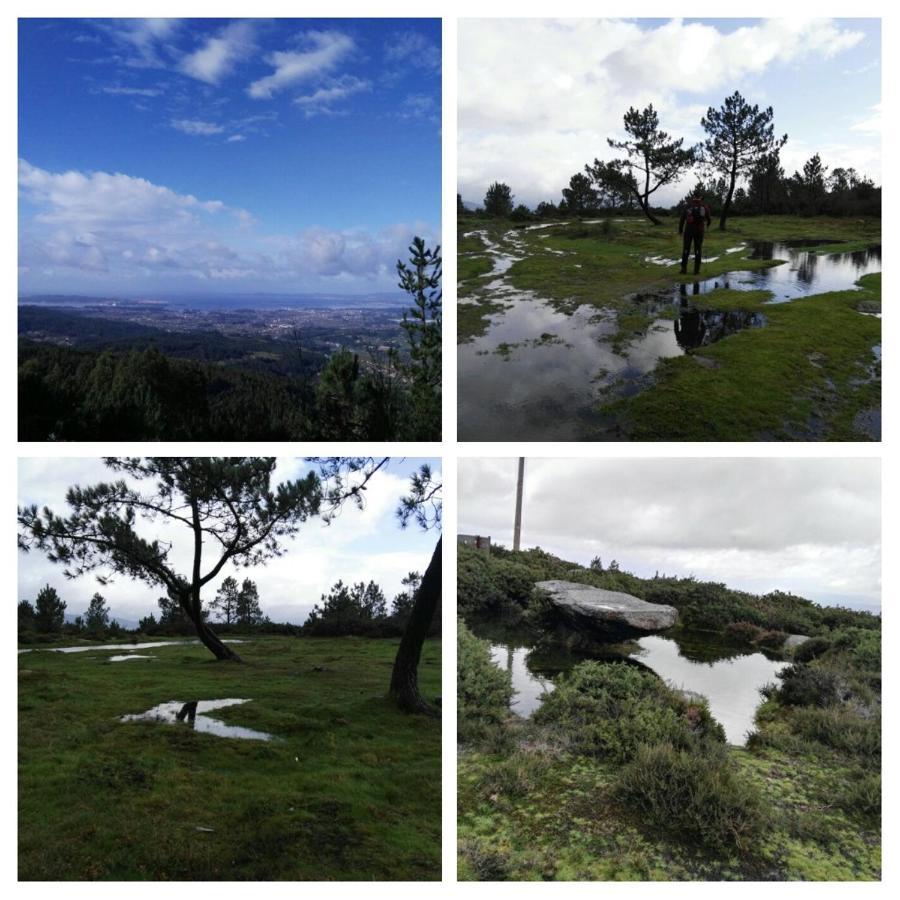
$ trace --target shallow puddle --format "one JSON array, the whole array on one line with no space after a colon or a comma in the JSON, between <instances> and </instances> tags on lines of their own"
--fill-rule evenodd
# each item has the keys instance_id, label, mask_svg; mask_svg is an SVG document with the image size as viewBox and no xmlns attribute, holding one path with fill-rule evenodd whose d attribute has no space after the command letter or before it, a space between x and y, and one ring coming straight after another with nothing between
<instances>
[{"instance_id":1,"label":"shallow puddle","mask_svg":"<svg viewBox=\"0 0 900 900\"><path fill-rule=\"evenodd\" d=\"M814 294L854 289L856 281L864 275L881 271L881 247L843 253L822 254L814 252L814 248L834 241L811 241L770 242L754 241L747 243L747 258L763 260L786 260L783 264L752 271L737 270L699 281L701 294L721 287L736 290L763 290L772 292L772 303L785 302Z\"/></svg>"},{"instance_id":2,"label":"shallow puddle","mask_svg":"<svg viewBox=\"0 0 900 900\"><path fill-rule=\"evenodd\" d=\"M787 663L772 659L757 651L745 651L709 640L708 636L687 635L677 640L660 636L648 636L636 640L638 650L630 655L624 654L620 645L610 645L608 653L597 653L592 658L608 661L616 660L642 665L652 670L675 689L702 695L707 699L714 718L723 725L728 743L742 746L753 727L755 714L762 701L760 687L776 681ZM495 633L485 636L491 643L491 657L496 665L510 673L515 692L509 708L518 715L528 718L539 708L545 694L552 692L559 674L585 658L524 646L512 634L508 644Z\"/></svg>"},{"instance_id":3,"label":"shallow puddle","mask_svg":"<svg viewBox=\"0 0 900 900\"><path fill-rule=\"evenodd\" d=\"M757 312L711 310L703 307L703 295L722 288L771 291L775 303L823 292L850 289L862 275L881 270L881 247L851 253L817 254L810 251L826 241L754 242L726 249L726 255L741 251L753 259L785 259L786 263L757 271L736 271L673 285L661 291L632 295L629 299L651 319L647 329L613 350L612 341L617 332L616 314L583 304L570 314L555 311L547 301L530 292L514 289L503 275L525 251L516 232L508 232L503 248L483 237L496 264L492 272L485 276L484 296L505 306L490 316L486 333L458 346L458 439L463 440L597 440L603 432L597 410L602 403L614 398L632 396L652 384L652 373L659 361L706 346L742 330L766 326L766 316ZM664 264L672 261L654 257L651 262Z\"/></svg>"},{"instance_id":4,"label":"shallow puddle","mask_svg":"<svg viewBox=\"0 0 900 900\"><path fill-rule=\"evenodd\" d=\"M53 652L68 653L74 653L92 651L125 650L147 649L171 646L186 645L197 645L202 642L196 640L176 640L149 642L125 643L102 645L93 645L66 647L58 647L42 648ZM240 639L225 639L223 643L246 643Z\"/></svg>"},{"instance_id":5,"label":"shallow puddle","mask_svg":"<svg viewBox=\"0 0 900 900\"><path fill-rule=\"evenodd\" d=\"M249 702L249 699L227 698L227 699L187 702L179 700L167 701L142 713L121 716L119 722L148 722L183 725L197 731L228 738L268 741L275 737L270 734L239 726L230 725L206 715L216 710Z\"/></svg>"},{"instance_id":6,"label":"shallow puddle","mask_svg":"<svg viewBox=\"0 0 900 900\"><path fill-rule=\"evenodd\" d=\"M503 294L502 301L513 300L512 307L492 317L489 333L458 347L459 438L463 440L488 439L578 440L593 418L599 389L615 382L623 395L640 389L637 383L652 371L660 358L684 353L674 337L674 322L662 318L616 354L609 341L616 332L616 317L585 304L570 314L555 311L550 305L521 291L513 296Z\"/></svg>"},{"instance_id":7,"label":"shallow puddle","mask_svg":"<svg viewBox=\"0 0 900 900\"><path fill-rule=\"evenodd\" d=\"M107 660L111 662L122 661L126 661L134 659L155 659L155 656L147 654L140 654L131 653L127 654L122 654L109 656Z\"/></svg>"}]
</instances>

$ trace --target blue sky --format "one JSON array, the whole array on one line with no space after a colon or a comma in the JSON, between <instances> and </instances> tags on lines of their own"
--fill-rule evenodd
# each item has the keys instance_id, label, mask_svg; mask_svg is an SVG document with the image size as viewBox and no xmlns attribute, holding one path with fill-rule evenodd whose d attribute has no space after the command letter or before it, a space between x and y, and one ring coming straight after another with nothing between
<instances>
[{"instance_id":1,"label":"blue sky","mask_svg":"<svg viewBox=\"0 0 900 900\"><path fill-rule=\"evenodd\" d=\"M409 477L424 461L430 464L437 479L441 477L440 459L394 458L369 483L362 511L350 504L327 526L317 519L306 522L293 540L286 543L286 554L252 570L226 568L206 590L206 599L212 598L224 576L250 577L258 584L262 609L275 621L303 622L314 604L340 579L347 583L373 580L380 585L389 601L402 590L401 580L409 571L425 571L438 536L437 530L422 531L412 523L401 530L394 515L399 498L408 492ZM18 598L33 601L43 584L52 584L67 604L67 612L79 614L85 610L93 593L99 590L107 600L114 616L135 620L157 609L156 600L161 591L118 575L112 583L102 588L91 574L67 581L61 568L36 552L19 553ZM48 506L59 515L68 514L64 496L71 485L85 486L110 479L110 472L100 459L23 458L19 461L18 504ZM181 572L189 570L192 541L182 525L166 526L158 523L138 522L141 535L173 541L172 558ZM310 466L301 458L279 458L272 484L302 476Z\"/></svg>"},{"instance_id":2,"label":"blue sky","mask_svg":"<svg viewBox=\"0 0 900 900\"><path fill-rule=\"evenodd\" d=\"M629 106L655 105L663 128L691 144L704 138L699 121L709 106L720 106L727 95L738 89L751 103L774 107L776 132L790 135L781 157L789 175L817 151L829 167L852 166L879 182L881 178L881 40L879 19L805 19L771 19L489 20L461 20L459 27L459 188L465 200L477 204L493 180L507 181L520 201L531 205L545 198L557 201L570 176L596 157L611 159L606 137L622 138L622 116ZM659 192L663 203L674 203L693 182L693 174L680 185ZM518 64L522 54L538 47L528 68Z\"/></svg>"},{"instance_id":3,"label":"blue sky","mask_svg":"<svg viewBox=\"0 0 900 900\"><path fill-rule=\"evenodd\" d=\"M441 33L439 20L140 20L23 20L19 22L20 292L108 290L131 294L188 291L319 291L357 293L394 288L394 264L416 232L436 241L440 222L440 143Z\"/></svg>"}]
</instances>

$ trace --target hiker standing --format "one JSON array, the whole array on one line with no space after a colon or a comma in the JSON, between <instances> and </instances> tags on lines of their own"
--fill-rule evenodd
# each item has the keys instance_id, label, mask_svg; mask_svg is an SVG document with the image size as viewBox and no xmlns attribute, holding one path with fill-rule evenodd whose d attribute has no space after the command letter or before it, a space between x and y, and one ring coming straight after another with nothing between
<instances>
[{"instance_id":1,"label":"hiker standing","mask_svg":"<svg viewBox=\"0 0 900 900\"><path fill-rule=\"evenodd\" d=\"M700 196L695 196L690 198L679 219L679 235L683 234L683 246L680 273L687 274L687 263L692 243L694 248L694 274L698 274L700 270L703 238L705 227L711 225L711 211Z\"/></svg>"}]
</instances>

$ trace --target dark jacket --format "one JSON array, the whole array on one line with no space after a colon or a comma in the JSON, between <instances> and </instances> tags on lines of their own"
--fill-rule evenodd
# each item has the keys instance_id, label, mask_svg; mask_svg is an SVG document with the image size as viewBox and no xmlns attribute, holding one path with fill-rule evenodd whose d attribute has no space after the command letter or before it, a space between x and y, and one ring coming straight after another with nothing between
<instances>
[{"instance_id":1,"label":"dark jacket","mask_svg":"<svg viewBox=\"0 0 900 900\"><path fill-rule=\"evenodd\" d=\"M679 222L679 234L682 233L686 224L690 226L695 230L703 231L705 226L711 225L711 212L709 206L704 203L699 204L703 211L701 216L695 217L692 212L696 205L688 204L682 212ZM700 221L695 221L696 217Z\"/></svg>"}]
</instances>

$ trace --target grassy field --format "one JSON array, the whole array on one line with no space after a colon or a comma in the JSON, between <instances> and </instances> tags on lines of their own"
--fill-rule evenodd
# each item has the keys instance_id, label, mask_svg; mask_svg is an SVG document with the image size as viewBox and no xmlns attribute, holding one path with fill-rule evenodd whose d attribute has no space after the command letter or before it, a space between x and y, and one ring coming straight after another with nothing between
<instances>
[{"instance_id":1,"label":"grassy field","mask_svg":"<svg viewBox=\"0 0 900 900\"><path fill-rule=\"evenodd\" d=\"M19 655L19 879L191 880L432 880L440 878L441 779L440 722L399 713L385 697L397 640L351 639L254 638L240 649L246 665L217 663L203 647L184 645L148 650L156 659L111 664L105 651L65 654L37 650ZM225 722L275 734L272 742L226 739L175 725L118 722L119 715L143 712L166 700L248 698L252 701L211 714ZM419 675L425 696L440 694L440 642L426 643Z\"/></svg>"},{"instance_id":2,"label":"grassy field","mask_svg":"<svg viewBox=\"0 0 900 900\"><path fill-rule=\"evenodd\" d=\"M875 364L871 348L880 341L880 320L857 313L881 311L880 277L866 276L857 290L820 294L765 308L768 327L747 330L659 365L648 390L626 400L599 395L597 437L613 435L630 440L859 440L872 436L880 411L880 364ZM640 218L612 219L602 222L571 222L531 229L506 221L465 217L459 220L459 278L458 341L465 342L490 333L490 317L514 305L514 295L491 287L494 259L489 247L513 261L503 276L504 288L542 299L557 311L570 312L585 304L616 313L617 332L608 339L618 354L662 316L629 300L630 295L656 292L693 278L678 274L681 244L674 217L657 227ZM780 217L732 218L725 233L711 228L704 243L704 256L718 258L703 265L702 277L778 265L778 260L753 260L731 250L746 240L818 239L833 242L816 249L818 254L880 245L880 220ZM701 295L695 302L704 309L762 309L770 294L722 289Z\"/></svg>"},{"instance_id":3,"label":"grassy field","mask_svg":"<svg viewBox=\"0 0 900 900\"><path fill-rule=\"evenodd\" d=\"M754 310L765 314L768 327L743 331L694 352L662 361L656 368L653 388L626 399L610 402L602 409L631 440L858 440L866 438L859 419L881 410L880 361L873 355L873 347L881 341L880 319L860 314L859 309L878 310L881 304L881 275L864 275L857 290L825 293L777 305L766 305L767 292L717 291L703 297L705 308Z\"/></svg>"}]
</instances>

